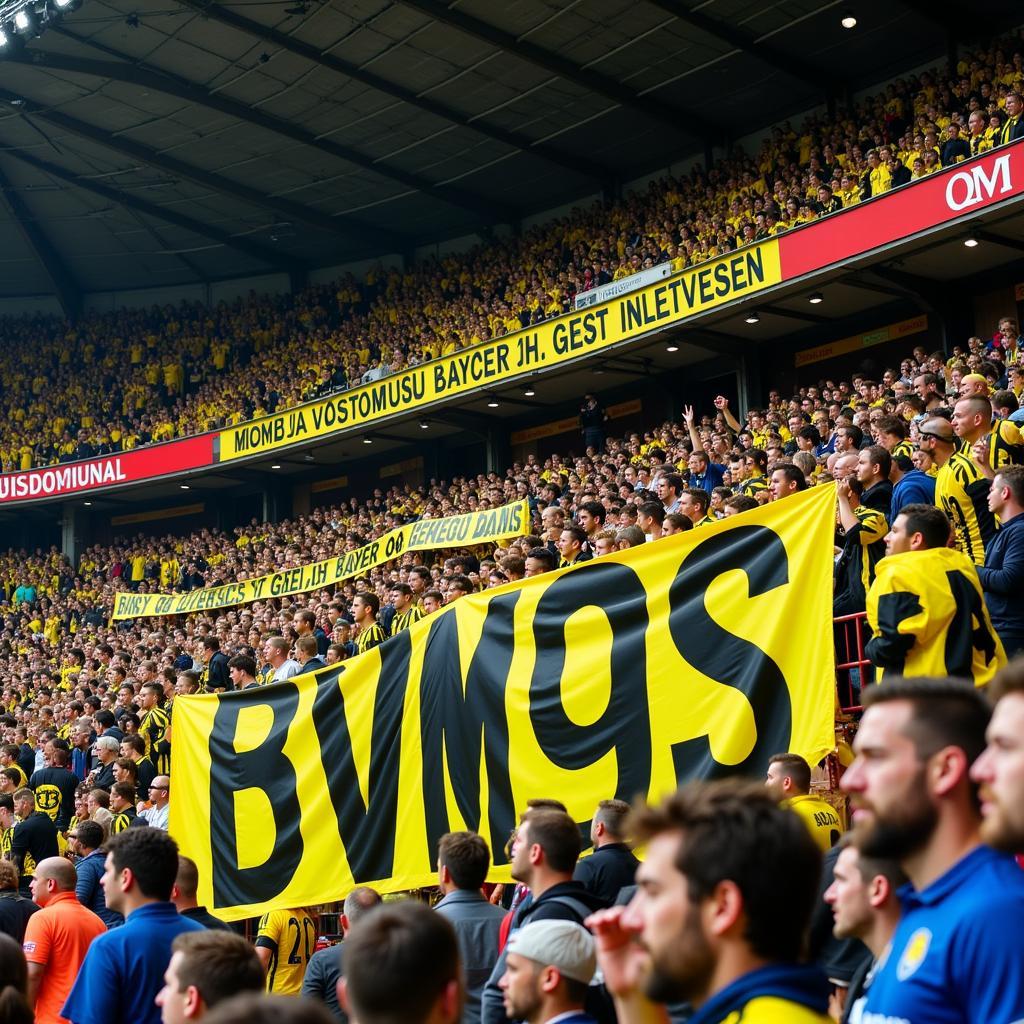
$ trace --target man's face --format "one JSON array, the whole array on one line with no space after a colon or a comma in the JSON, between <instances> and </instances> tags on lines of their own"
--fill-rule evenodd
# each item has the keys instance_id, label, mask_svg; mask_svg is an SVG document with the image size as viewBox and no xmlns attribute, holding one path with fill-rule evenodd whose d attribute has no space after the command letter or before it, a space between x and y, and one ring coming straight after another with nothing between
<instances>
[{"instance_id":1,"label":"man's face","mask_svg":"<svg viewBox=\"0 0 1024 1024\"><path fill-rule=\"evenodd\" d=\"M914 379L914 390L922 400L927 400L932 390L932 386L927 382L925 376L920 376Z\"/></svg>"},{"instance_id":2,"label":"man's face","mask_svg":"<svg viewBox=\"0 0 1024 1024\"><path fill-rule=\"evenodd\" d=\"M953 428L956 435L963 438L973 437L978 431L980 425L977 421L981 418L971 410L971 402L959 401L954 408L952 419Z\"/></svg>"},{"instance_id":3,"label":"man's face","mask_svg":"<svg viewBox=\"0 0 1024 1024\"><path fill-rule=\"evenodd\" d=\"M156 1005L161 1009L161 1024L181 1024L196 1017L199 1009L199 998L194 986L181 991L178 973L186 956L180 951L174 951L164 974L164 985L155 998Z\"/></svg>"},{"instance_id":4,"label":"man's face","mask_svg":"<svg viewBox=\"0 0 1024 1024\"><path fill-rule=\"evenodd\" d=\"M595 549L598 556L602 556L610 554L617 550L616 542L613 537L599 537L595 543Z\"/></svg>"},{"instance_id":5,"label":"man's face","mask_svg":"<svg viewBox=\"0 0 1024 1024\"><path fill-rule=\"evenodd\" d=\"M842 778L841 787L850 794L854 829L863 838L859 845L863 855L900 860L920 849L929 842L937 822L937 811L927 789L926 764L920 760L914 743L905 733L912 714L912 705L906 701L892 701L870 707L865 711L854 745L855 759Z\"/></svg>"},{"instance_id":6,"label":"man's face","mask_svg":"<svg viewBox=\"0 0 1024 1024\"><path fill-rule=\"evenodd\" d=\"M577 552L578 543L572 533L568 531L563 531L560 535L558 543L558 547L562 557L568 560L574 557Z\"/></svg>"},{"instance_id":7,"label":"man's face","mask_svg":"<svg viewBox=\"0 0 1024 1024\"><path fill-rule=\"evenodd\" d=\"M996 706L986 733L987 747L971 769L971 778L980 784L983 820L981 830L983 840L997 848L1013 852L1024 852L1024 693L1010 693L1002 698Z\"/></svg>"},{"instance_id":8,"label":"man's face","mask_svg":"<svg viewBox=\"0 0 1024 1024\"><path fill-rule=\"evenodd\" d=\"M507 957L505 974L499 979L499 987L503 993L503 1000L507 1017L516 1020L532 1020L542 1007L542 994L539 982L541 968L539 964L518 954L510 952Z\"/></svg>"},{"instance_id":9,"label":"man's face","mask_svg":"<svg viewBox=\"0 0 1024 1024\"><path fill-rule=\"evenodd\" d=\"M873 912L868 896L870 891L859 870L859 854L855 847L845 847L839 854L834 865L833 881L824 894L824 900L832 909L834 921L833 934L838 939L861 937L866 933L872 922Z\"/></svg>"},{"instance_id":10,"label":"man's face","mask_svg":"<svg viewBox=\"0 0 1024 1024\"><path fill-rule=\"evenodd\" d=\"M786 776L780 763L776 762L768 765L766 773L765 782L766 786L776 799L781 800L786 796L785 788Z\"/></svg>"},{"instance_id":11,"label":"man's face","mask_svg":"<svg viewBox=\"0 0 1024 1024\"><path fill-rule=\"evenodd\" d=\"M638 932L637 940L650 956L650 968L646 981L646 994L655 1001L687 1001L706 992L715 966L715 958L703 930L699 907L693 905L688 894L686 879L675 867L675 860L682 837L679 832L666 832L654 837L648 845L647 856L636 873L637 891L623 915L623 925Z\"/></svg>"},{"instance_id":12,"label":"man's face","mask_svg":"<svg viewBox=\"0 0 1024 1024\"><path fill-rule=\"evenodd\" d=\"M877 480L879 475L877 464L873 463L871 457L870 453L865 450L859 453L856 474L856 478L862 483L869 486Z\"/></svg>"},{"instance_id":13,"label":"man's face","mask_svg":"<svg viewBox=\"0 0 1024 1024\"><path fill-rule=\"evenodd\" d=\"M49 894L46 879L37 872L32 878L30 884L31 900L41 907L46 906L49 901Z\"/></svg>"},{"instance_id":14,"label":"man's face","mask_svg":"<svg viewBox=\"0 0 1024 1024\"><path fill-rule=\"evenodd\" d=\"M123 904L123 894L119 874L115 868L112 854L107 854L104 865L105 869L100 881L104 891L106 906L118 912L122 912Z\"/></svg>"},{"instance_id":15,"label":"man's face","mask_svg":"<svg viewBox=\"0 0 1024 1024\"><path fill-rule=\"evenodd\" d=\"M590 534L596 529L597 523L593 515L587 510L581 510L576 517L577 523L586 533Z\"/></svg>"},{"instance_id":16,"label":"man's face","mask_svg":"<svg viewBox=\"0 0 1024 1024\"><path fill-rule=\"evenodd\" d=\"M425 596L422 601L424 609L427 614L431 614L435 612L440 608L440 604L434 596Z\"/></svg>"},{"instance_id":17,"label":"man's face","mask_svg":"<svg viewBox=\"0 0 1024 1024\"><path fill-rule=\"evenodd\" d=\"M772 473L769 485L769 489L773 500L778 500L792 493L792 484L783 472L777 470Z\"/></svg>"},{"instance_id":18,"label":"man's face","mask_svg":"<svg viewBox=\"0 0 1024 1024\"><path fill-rule=\"evenodd\" d=\"M511 874L514 879L528 884L530 876L530 852L529 825L528 821L523 821L516 831L512 846L511 863Z\"/></svg>"},{"instance_id":19,"label":"man's face","mask_svg":"<svg viewBox=\"0 0 1024 1024\"><path fill-rule=\"evenodd\" d=\"M901 513L897 516L885 538L886 554L893 555L911 550L911 536L908 532L906 516Z\"/></svg>"},{"instance_id":20,"label":"man's face","mask_svg":"<svg viewBox=\"0 0 1024 1024\"><path fill-rule=\"evenodd\" d=\"M529 557L525 560L524 577L531 577L539 575L546 571L546 567L542 561L535 558Z\"/></svg>"}]
</instances>

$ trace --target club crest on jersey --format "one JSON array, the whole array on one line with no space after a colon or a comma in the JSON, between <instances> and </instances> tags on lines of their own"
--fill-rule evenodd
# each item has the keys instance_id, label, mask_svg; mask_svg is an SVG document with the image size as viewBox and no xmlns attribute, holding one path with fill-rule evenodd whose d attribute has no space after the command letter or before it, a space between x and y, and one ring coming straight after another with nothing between
<instances>
[{"instance_id":1,"label":"club crest on jersey","mask_svg":"<svg viewBox=\"0 0 1024 1024\"><path fill-rule=\"evenodd\" d=\"M920 928L913 933L907 943L897 966L897 977L899 981L904 981L911 977L923 963L929 949L932 937L930 930L926 928Z\"/></svg>"}]
</instances>

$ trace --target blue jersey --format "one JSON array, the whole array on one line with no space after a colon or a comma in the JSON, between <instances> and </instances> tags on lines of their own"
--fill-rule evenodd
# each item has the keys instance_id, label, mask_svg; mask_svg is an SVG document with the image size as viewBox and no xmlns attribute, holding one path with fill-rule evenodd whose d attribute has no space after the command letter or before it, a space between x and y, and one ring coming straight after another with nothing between
<instances>
[{"instance_id":1,"label":"blue jersey","mask_svg":"<svg viewBox=\"0 0 1024 1024\"><path fill-rule=\"evenodd\" d=\"M883 954L868 992L858 1024L1011 1024L1024 1020L1024 970L1020 969L1024 952L1024 873L1013 858L984 846L977 848L920 893L907 886L898 892L905 910L887 951Z\"/></svg>"}]
</instances>

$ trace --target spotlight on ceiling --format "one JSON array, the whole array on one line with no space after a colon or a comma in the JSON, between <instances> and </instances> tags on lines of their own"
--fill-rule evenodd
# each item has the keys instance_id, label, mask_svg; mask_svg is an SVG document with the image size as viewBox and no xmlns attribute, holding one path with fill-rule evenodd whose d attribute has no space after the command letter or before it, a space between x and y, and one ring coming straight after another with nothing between
<instances>
[{"instance_id":1,"label":"spotlight on ceiling","mask_svg":"<svg viewBox=\"0 0 1024 1024\"><path fill-rule=\"evenodd\" d=\"M668 344L665 349L670 353L674 353L679 351L678 345L674 344Z\"/></svg>"},{"instance_id":2,"label":"spotlight on ceiling","mask_svg":"<svg viewBox=\"0 0 1024 1024\"><path fill-rule=\"evenodd\" d=\"M495 408L499 407L499 402L496 397L490 396L487 402L487 408Z\"/></svg>"},{"instance_id":3,"label":"spotlight on ceiling","mask_svg":"<svg viewBox=\"0 0 1024 1024\"><path fill-rule=\"evenodd\" d=\"M535 396L536 392L532 385L528 385L524 390L524 395L527 397L531 397Z\"/></svg>"},{"instance_id":4,"label":"spotlight on ceiling","mask_svg":"<svg viewBox=\"0 0 1024 1024\"><path fill-rule=\"evenodd\" d=\"M180 489L184 490L188 490L190 489L190 485L186 484L180 484Z\"/></svg>"},{"instance_id":5,"label":"spotlight on ceiling","mask_svg":"<svg viewBox=\"0 0 1024 1024\"><path fill-rule=\"evenodd\" d=\"M39 20L37 15L31 8L25 7L18 11L14 16L14 23L15 29L21 36L35 36L39 34Z\"/></svg>"},{"instance_id":6,"label":"spotlight on ceiling","mask_svg":"<svg viewBox=\"0 0 1024 1024\"><path fill-rule=\"evenodd\" d=\"M279 470L281 469L281 465L279 464L272 464L271 467L272 470Z\"/></svg>"},{"instance_id":7,"label":"spotlight on ceiling","mask_svg":"<svg viewBox=\"0 0 1024 1024\"><path fill-rule=\"evenodd\" d=\"M857 19L852 10L846 10L841 19L841 24L844 29L851 30L857 26Z\"/></svg>"},{"instance_id":8,"label":"spotlight on ceiling","mask_svg":"<svg viewBox=\"0 0 1024 1024\"><path fill-rule=\"evenodd\" d=\"M424 430L429 429L430 424L426 421L421 421L419 425L420 429Z\"/></svg>"},{"instance_id":9,"label":"spotlight on ceiling","mask_svg":"<svg viewBox=\"0 0 1024 1024\"><path fill-rule=\"evenodd\" d=\"M819 292L815 292L810 296L808 300L810 304L819 304L823 302L823 295Z\"/></svg>"},{"instance_id":10,"label":"spotlight on ceiling","mask_svg":"<svg viewBox=\"0 0 1024 1024\"><path fill-rule=\"evenodd\" d=\"M965 239L963 243L965 247L972 248L979 246L979 242L976 238L970 237Z\"/></svg>"},{"instance_id":11,"label":"spotlight on ceiling","mask_svg":"<svg viewBox=\"0 0 1024 1024\"><path fill-rule=\"evenodd\" d=\"M363 440L364 445L370 445L373 443L372 438L368 437L364 437Z\"/></svg>"},{"instance_id":12,"label":"spotlight on ceiling","mask_svg":"<svg viewBox=\"0 0 1024 1024\"><path fill-rule=\"evenodd\" d=\"M760 317L756 310L750 312L745 318L745 322L752 325L760 322Z\"/></svg>"}]
</instances>

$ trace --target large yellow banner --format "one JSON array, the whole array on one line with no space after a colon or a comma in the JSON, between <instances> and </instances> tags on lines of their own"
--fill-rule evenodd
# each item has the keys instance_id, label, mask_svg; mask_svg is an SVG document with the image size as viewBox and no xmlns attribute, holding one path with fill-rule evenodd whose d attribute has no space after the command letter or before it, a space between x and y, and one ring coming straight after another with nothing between
<instances>
[{"instance_id":1,"label":"large yellow banner","mask_svg":"<svg viewBox=\"0 0 1024 1024\"><path fill-rule=\"evenodd\" d=\"M472 346L460 352L407 369L316 402L222 430L219 435L219 461L223 462L287 446L345 429L365 425L478 388L489 386L626 341L779 283L781 276L778 239L770 240L686 270L673 277L590 308L570 313L519 332Z\"/></svg>"},{"instance_id":2,"label":"large yellow banner","mask_svg":"<svg viewBox=\"0 0 1024 1024\"><path fill-rule=\"evenodd\" d=\"M240 605L270 598L282 597L332 586L399 557L406 552L470 546L526 535L530 527L529 503L524 499L498 508L435 519L423 519L395 528L380 538L337 557L218 587L204 588L180 594L138 594L123 592L116 595L112 620L119 620L190 613Z\"/></svg>"},{"instance_id":3,"label":"large yellow banner","mask_svg":"<svg viewBox=\"0 0 1024 1024\"><path fill-rule=\"evenodd\" d=\"M795 750L814 764L833 748L834 685L831 592L835 489L829 484L691 532L461 599L356 659L279 684L228 694L177 698L173 709L171 832L199 867L200 901L226 920L341 899L356 883L394 892L435 882L437 840L450 829L477 829L492 847L494 880L509 878L505 844L528 797L558 796L580 823L587 823L601 798L657 797L686 780L738 773L759 777L773 753Z\"/></svg>"}]
</instances>

